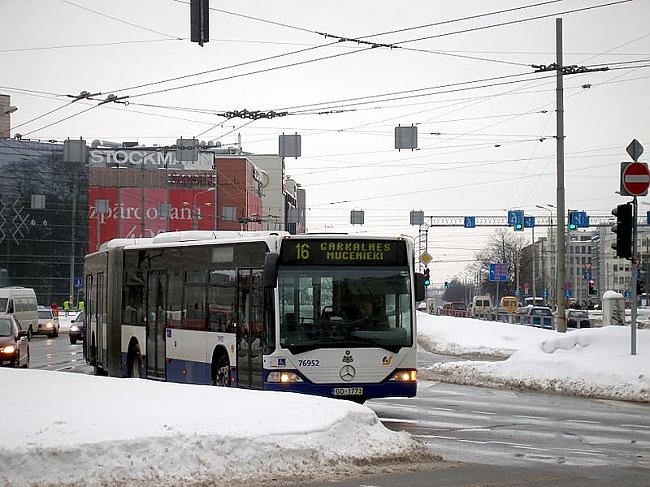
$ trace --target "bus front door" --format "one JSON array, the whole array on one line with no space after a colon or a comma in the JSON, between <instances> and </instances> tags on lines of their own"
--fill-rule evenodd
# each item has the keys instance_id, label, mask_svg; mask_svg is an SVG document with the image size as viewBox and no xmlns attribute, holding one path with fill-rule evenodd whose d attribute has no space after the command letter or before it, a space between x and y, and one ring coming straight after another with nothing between
<instances>
[{"instance_id":1,"label":"bus front door","mask_svg":"<svg viewBox=\"0 0 650 487\"><path fill-rule=\"evenodd\" d=\"M166 273L158 271L153 271L148 273L147 288L147 318L146 327L147 337L146 352L147 374L148 378L165 379L165 329L166 325L165 312L167 305L167 277Z\"/></svg>"},{"instance_id":2,"label":"bus front door","mask_svg":"<svg viewBox=\"0 0 650 487\"><path fill-rule=\"evenodd\" d=\"M239 387L262 389L263 358L262 354L263 322L263 294L262 271L258 269L250 269L238 269L237 280L237 308L238 316L237 339L237 381Z\"/></svg>"}]
</instances>

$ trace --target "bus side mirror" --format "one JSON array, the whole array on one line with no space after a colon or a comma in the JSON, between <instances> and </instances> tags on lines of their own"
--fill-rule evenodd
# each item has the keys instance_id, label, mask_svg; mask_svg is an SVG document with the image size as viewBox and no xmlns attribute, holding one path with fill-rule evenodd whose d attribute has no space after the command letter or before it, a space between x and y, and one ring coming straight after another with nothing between
<instances>
[{"instance_id":1,"label":"bus side mirror","mask_svg":"<svg viewBox=\"0 0 650 487\"><path fill-rule=\"evenodd\" d=\"M278 275L277 266L277 262L279 255L276 253L268 252L270 253L266 253L265 258L263 272L263 284L265 288L277 288L277 279Z\"/></svg>"},{"instance_id":2,"label":"bus side mirror","mask_svg":"<svg viewBox=\"0 0 650 487\"><path fill-rule=\"evenodd\" d=\"M415 273L415 288L416 286L415 293L415 301L420 302L425 301L426 297L425 286L424 282L425 282L424 274L420 273Z\"/></svg>"}]
</instances>

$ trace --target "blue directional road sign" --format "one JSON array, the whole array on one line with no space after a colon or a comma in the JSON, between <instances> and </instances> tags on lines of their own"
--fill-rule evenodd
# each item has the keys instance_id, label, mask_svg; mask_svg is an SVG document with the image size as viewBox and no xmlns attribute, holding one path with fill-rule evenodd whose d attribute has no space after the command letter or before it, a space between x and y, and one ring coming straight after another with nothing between
<instances>
[{"instance_id":1,"label":"blue directional road sign","mask_svg":"<svg viewBox=\"0 0 650 487\"><path fill-rule=\"evenodd\" d=\"M647 224L650 225L650 211L648 211L647 214Z\"/></svg>"},{"instance_id":2,"label":"blue directional road sign","mask_svg":"<svg viewBox=\"0 0 650 487\"><path fill-rule=\"evenodd\" d=\"M566 289L565 292L565 297L569 298L572 297L572 290L570 289Z\"/></svg>"},{"instance_id":3,"label":"blue directional road sign","mask_svg":"<svg viewBox=\"0 0 650 487\"><path fill-rule=\"evenodd\" d=\"M81 287L82 283L82 279L80 277L76 277L74 281L74 286L78 288Z\"/></svg>"},{"instance_id":4,"label":"blue directional road sign","mask_svg":"<svg viewBox=\"0 0 650 487\"><path fill-rule=\"evenodd\" d=\"M624 297L630 297L630 292L629 290L625 290L624 293Z\"/></svg>"},{"instance_id":5,"label":"blue directional road sign","mask_svg":"<svg viewBox=\"0 0 650 487\"><path fill-rule=\"evenodd\" d=\"M524 219L524 228L534 228L535 226L535 217L533 216L525 216Z\"/></svg>"},{"instance_id":6,"label":"blue directional road sign","mask_svg":"<svg viewBox=\"0 0 650 487\"><path fill-rule=\"evenodd\" d=\"M475 223L475 217L464 217L464 227L467 228L475 228L476 224Z\"/></svg>"},{"instance_id":7,"label":"blue directional road sign","mask_svg":"<svg viewBox=\"0 0 650 487\"><path fill-rule=\"evenodd\" d=\"M544 289L542 294L544 298L548 298L549 296L549 291Z\"/></svg>"},{"instance_id":8,"label":"blue directional road sign","mask_svg":"<svg viewBox=\"0 0 650 487\"><path fill-rule=\"evenodd\" d=\"M584 279L588 281L591 280L592 280L592 271L590 270L585 270L583 274Z\"/></svg>"},{"instance_id":9,"label":"blue directional road sign","mask_svg":"<svg viewBox=\"0 0 650 487\"><path fill-rule=\"evenodd\" d=\"M508 277L508 264L504 263L489 263L489 281L499 282L503 282L507 281Z\"/></svg>"},{"instance_id":10,"label":"blue directional road sign","mask_svg":"<svg viewBox=\"0 0 650 487\"><path fill-rule=\"evenodd\" d=\"M516 221L517 216L516 215L516 211L514 210L509 210L508 213L508 226L514 226Z\"/></svg>"},{"instance_id":11,"label":"blue directional road sign","mask_svg":"<svg viewBox=\"0 0 650 487\"><path fill-rule=\"evenodd\" d=\"M582 211L571 211L571 221L570 223L574 225L578 228L588 228L590 225L589 221L589 217L586 212Z\"/></svg>"}]
</instances>

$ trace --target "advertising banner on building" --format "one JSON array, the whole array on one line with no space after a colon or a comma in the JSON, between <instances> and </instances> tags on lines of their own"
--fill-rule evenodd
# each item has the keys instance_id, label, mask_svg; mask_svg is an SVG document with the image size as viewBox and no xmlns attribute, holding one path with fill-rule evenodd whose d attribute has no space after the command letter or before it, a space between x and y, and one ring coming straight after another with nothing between
<instances>
[{"instance_id":1,"label":"advertising banner on building","mask_svg":"<svg viewBox=\"0 0 650 487\"><path fill-rule=\"evenodd\" d=\"M152 237L161 232L197 229L202 230L211 230L215 229L214 206L215 191L207 191L202 188L181 189L145 188L123 187L125 188L90 186L89 191L89 208L88 223L89 227L88 252L94 252L99 244L115 238L129 238ZM107 200L108 204L105 213L97 212L96 200Z\"/></svg>"}]
</instances>

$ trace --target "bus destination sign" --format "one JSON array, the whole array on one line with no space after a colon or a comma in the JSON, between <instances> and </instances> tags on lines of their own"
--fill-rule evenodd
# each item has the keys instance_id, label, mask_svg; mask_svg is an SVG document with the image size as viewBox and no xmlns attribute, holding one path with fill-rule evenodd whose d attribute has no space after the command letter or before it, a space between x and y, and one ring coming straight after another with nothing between
<instances>
[{"instance_id":1,"label":"bus destination sign","mask_svg":"<svg viewBox=\"0 0 650 487\"><path fill-rule=\"evenodd\" d=\"M281 255L281 261L285 264L299 264L322 265L334 264L367 265L408 265L405 241L342 239L287 239L282 242Z\"/></svg>"}]
</instances>

